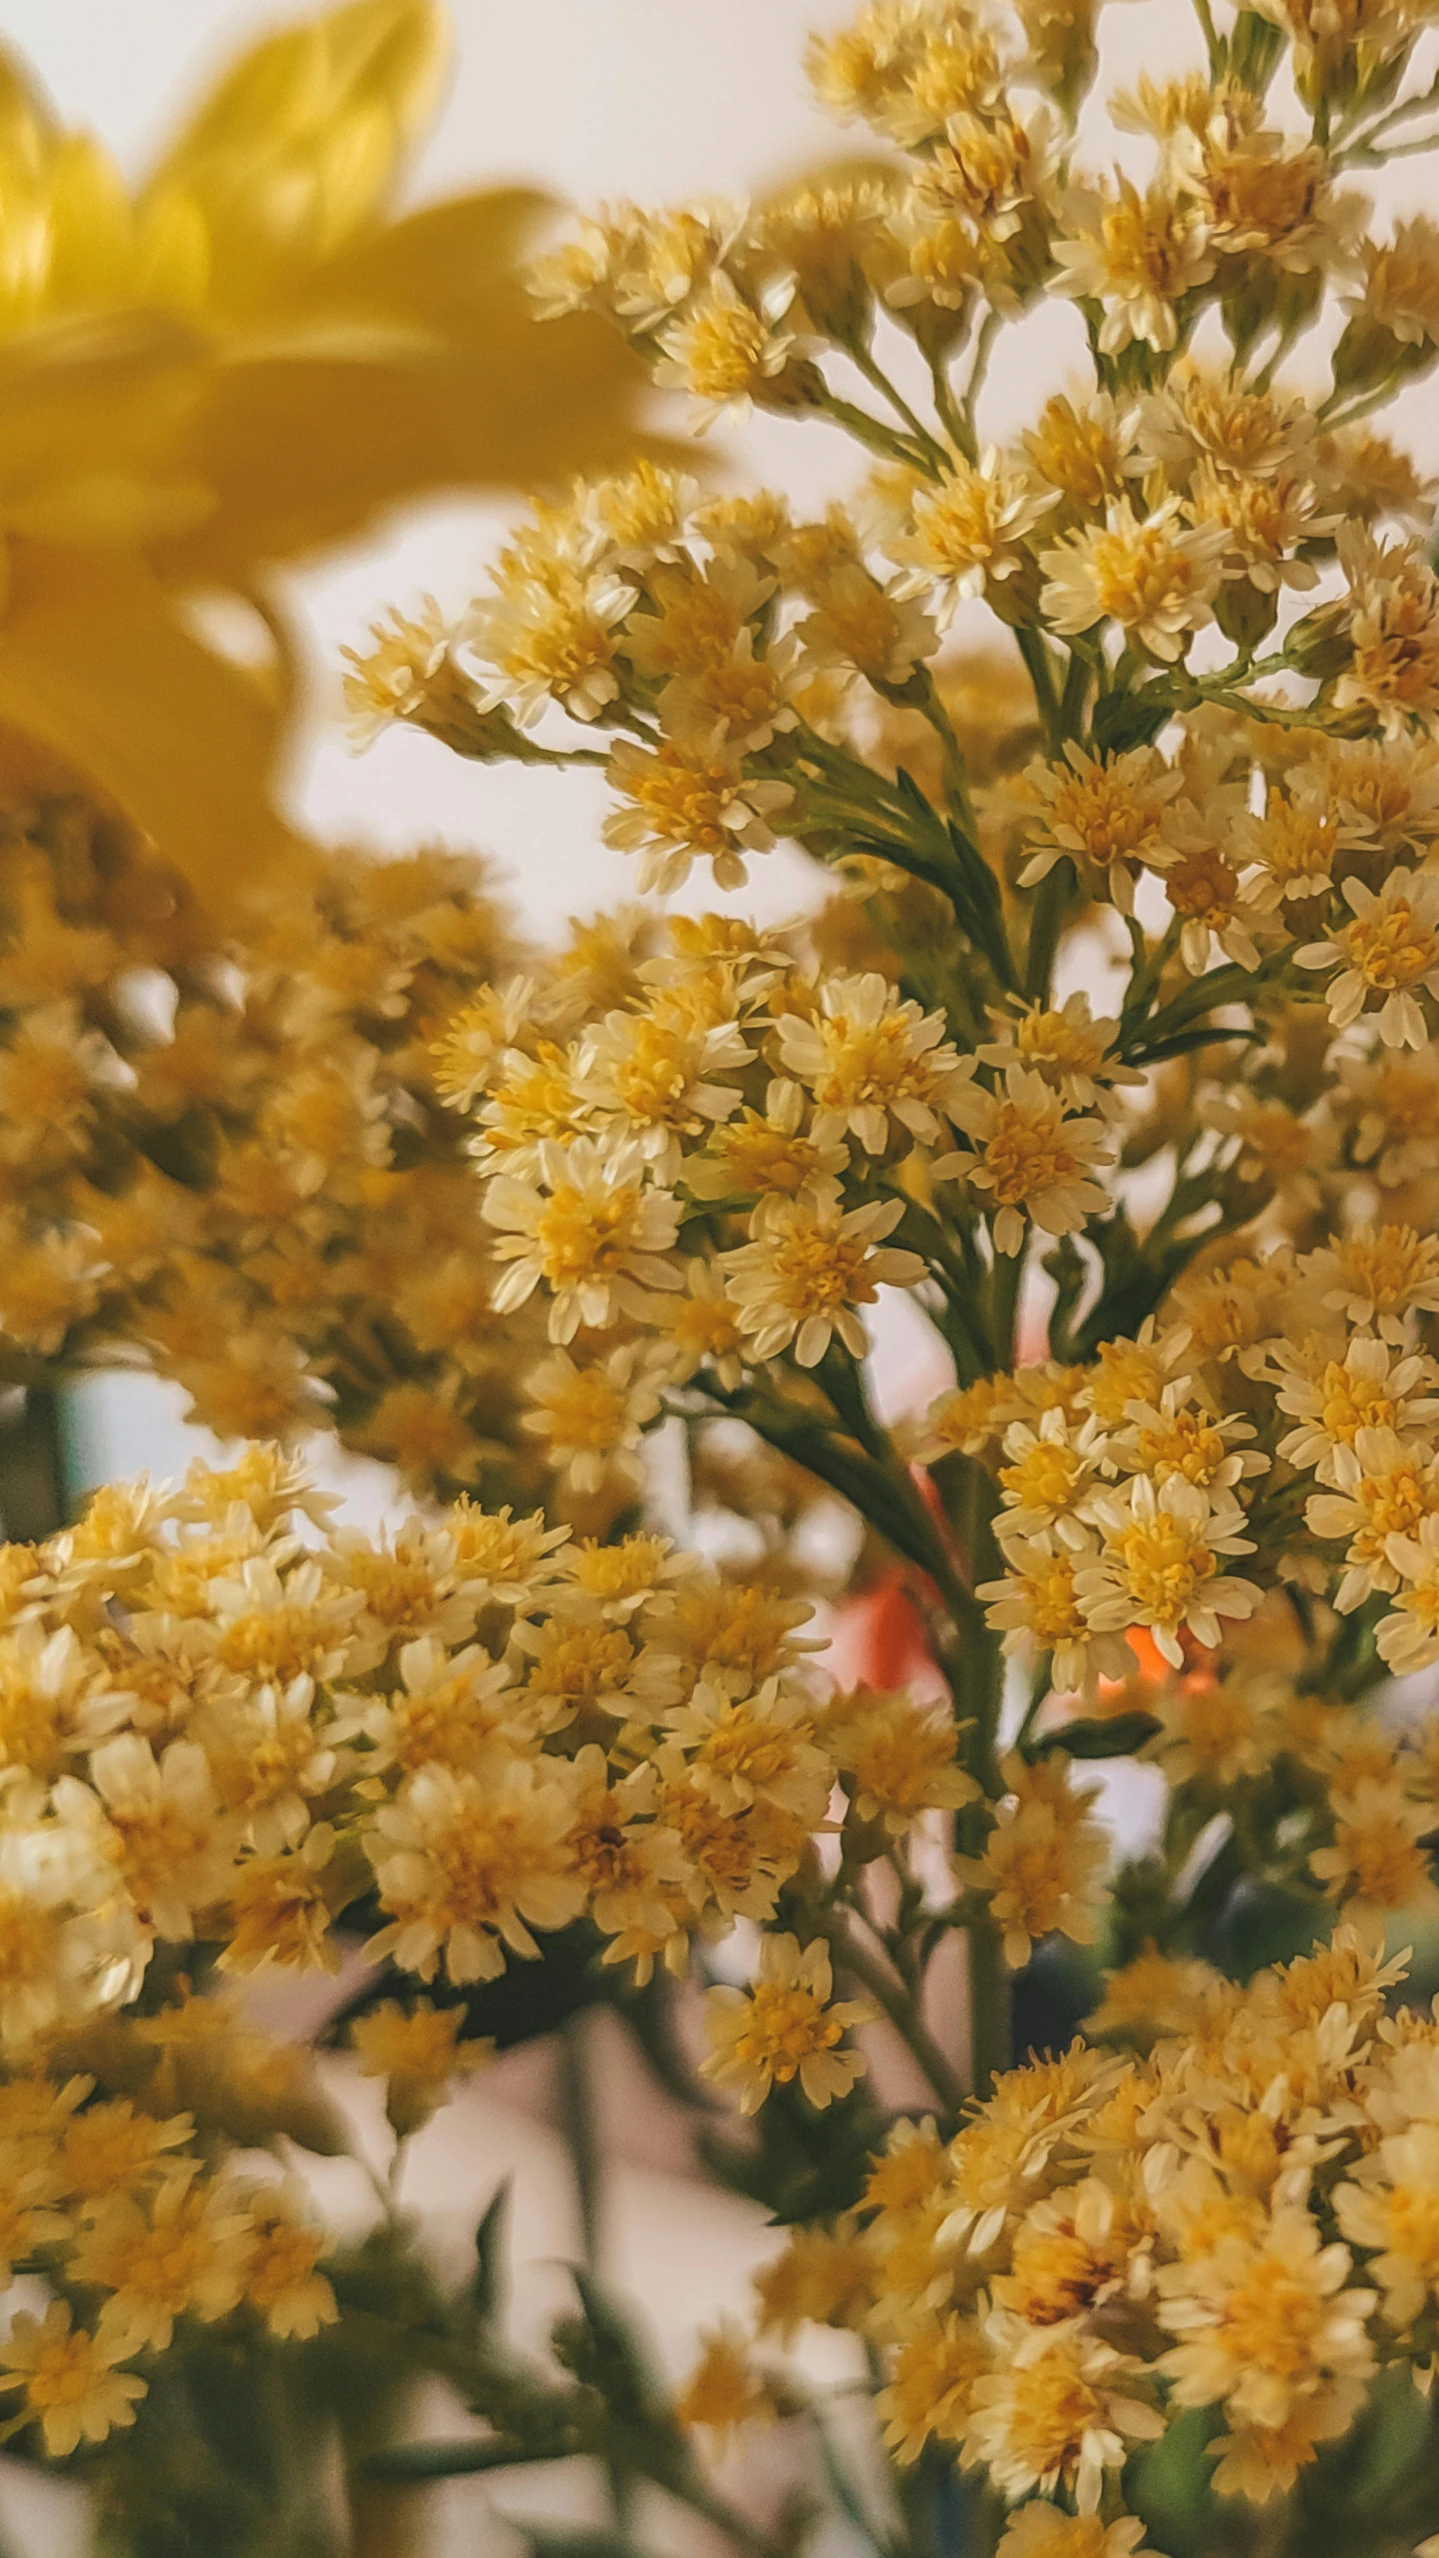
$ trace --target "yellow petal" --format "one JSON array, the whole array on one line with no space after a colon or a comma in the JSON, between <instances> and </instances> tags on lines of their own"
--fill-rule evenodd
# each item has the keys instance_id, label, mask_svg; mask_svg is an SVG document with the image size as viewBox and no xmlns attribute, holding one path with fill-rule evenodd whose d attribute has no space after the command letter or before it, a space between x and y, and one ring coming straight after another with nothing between
<instances>
[{"instance_id":1,"label":"yellow petal","mask_svg":"<svg viewBox=\"0 0 1439 2558\"><path fill-rule=\"evenodd\" d=\"M579 469L602 468L635 449L637 409L647 387L644 370L614 333L592 315L537 326L516 265L543 203L527 191L505 190L440 203L350 249L287 298L282 316L300 344L322 325L362 333L429 332L430 343L405 362L245 362L239 351L212 379L190 449L195 472L218 493L216 510L206 523L157 554L169 574L240 578L252 561L290 556L350 537L379 511L414 495L495 485L523 488Z\"/></svg>"},{"instance_id":2,"label":"yellow petal","mask_svg":"<svg viewBox=\"0 0 1439 2558\"><path fill-rule=\"evenodd\" d=\"M6 45L0 43L0 165L8 175L17 168L35 169L42 159L46 142L56 134L57 124L50 103L35 81L25 60Z\"/></svg>"},{"instance_id":3,"label":"yellow petal","mask_svg":"<svg viewBox=\"0 0 1439 2558\"><path fill-rule=\"evenodd\" d=\"M447 49L444 17L434 0L352 0L352 4L276 34L242 57L223 79L155 173L142 200L185 197L204 221L210 243L210 292L215 311L238 317L260 309L297 269L334 252L378 212L403 150L433 110Z\"/></svg>"},{"instance_id":4,"label":"yellow petal","mask_svg":"<svg viewBox=\"0 0 1439 2558\"><path fill-rule=\"evenodd\" d=\"M0 623L0 720L37 739L94 780L190 879L202 897L216 904L282 857L294 843L268 798L276 720L251 682L185 634L152 570L135 554L19 541L11 545L11 582Z\"/></svg>"},{"instance_id":5,"label":"yellow petal","mask_svg":"<svg viewBox=\"0 0 1439 2558\"><path fill-rule=\"evenodd\" d=\"M182 324L163 314L119 313L96 319L74 319L0 343L0 532L20 532L44 540L111 543L145 542L188 528L209 512L214 500L192 452L193 425L201 392L200 347Z\"/></svg>"}]
</instances>

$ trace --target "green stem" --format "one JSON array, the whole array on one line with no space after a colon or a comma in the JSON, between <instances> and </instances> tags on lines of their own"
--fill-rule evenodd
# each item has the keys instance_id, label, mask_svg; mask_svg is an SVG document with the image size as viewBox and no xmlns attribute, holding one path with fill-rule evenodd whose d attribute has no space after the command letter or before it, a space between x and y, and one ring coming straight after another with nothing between
<instances>
[{"instance_id":1,"label":"green stem","mask_svg":"<svg viewBox=\"0 0 1439 2558\"><path fill-rule=\"evenodd\" d=\"M1021 626L1015 629L1015 640L1031 680L1037 706L1051 753L1058 754L1063 743L1059 704L1046 643L1038 630Z\"/></svg>"},{"instance_id":2,"label":"green stem","mask_svg":"<svg viewBox=\"0 0 1439 2558\"><path fill-rule=\"evenodd\" d=\"M885 398L913 435L917 443L931 458L930 476L940 476L946 465L946 457L942 448L889 379L868 348L860 341L846 341L846 350L866 380Z\"/></svg>"},{"instance_id":3,"label":"green stem","mask_svg":"<svg viewBox=\"0 0 1439 2558\"><path fill-rule=\"evenodd\" d=\"M930 372L936 409L946 430L957 449L972 463L976 460L975 440L972 429L965 419L958 405L946 370L940 357L930 356Z\"/></svg>"},{"instance_id":4,"label":"green stem","mask_svg":"<svg viewBox=\"0 0 1439 2558\"><path fill-rule=\"evenodd\" d=\"M837 1964L871 1995L919 2064L946 2113L958 2120L967 2093L960 2077L920 2013L919 2001L887 1967L858 1942L844 1912L832 1911L825 1923Z\"/></svg>"},{"instance_id":5,"label":"green stem","mask_svg":"<svg viewBox=\"0 0 1439 2558\"><path fill-rule=\"evenodd\" d=\"M977 448L976 408L979 393L982 388L994 342L1004 322L998 311L988 310L976 335L974 354L964 397L963 414L967 430L971 459Z\"/></svg>"},{"instance_id":6,"label":"green stem","mask_svg":"<svg viewBox=\"0 0 1439 2558\"><path fill-rule=\"evenodd\" d=\"M1046 1002L1049 995L1055 957L1068 900L1070 865L1066 858L1055 862L1040 884L1032 903L1026 964L1025 993L1032 1001Z\"/></svg>"},{"instance_id":7,"label":"green stem","mask_svg":"<svg viewBox=\"0 0 1439 2558\"><path fill-rule=\"evenodd\" d=\"M835 393L827 385L815 404L858 440L889 459L898 460L927 477L934 476L922 451L906 437Z\"/></svg>"},{"instance_id":8,"label":"green stem","mask_svg":"<svg viewBox=\"0 0 1439 2558\"><path fill-rule=\"evenodd\" d=\"M971 2047L971 2073L974 2094L982 2099L990 2094L996 2077L1011 2065L1011 2010L1010 1985L999 1936L991 1924L972 1922L966 1939Z\"/></svg>"},{"instance_id":9,"label":"green stem","mask_svg":"<svg viewBox=\"0 0 1439 2558\"><path fill-rule=\"evenodd\" d=\"M579 2212L583 2263L591 2272L598 2269L601 2256L602 2223L601 2158L596 2132L594 2097L585 2038L588 2021L582 2013L567 2017L558 2036L558 2092L561 2129L569 2154Z\"/></svg>"}]
</instances>

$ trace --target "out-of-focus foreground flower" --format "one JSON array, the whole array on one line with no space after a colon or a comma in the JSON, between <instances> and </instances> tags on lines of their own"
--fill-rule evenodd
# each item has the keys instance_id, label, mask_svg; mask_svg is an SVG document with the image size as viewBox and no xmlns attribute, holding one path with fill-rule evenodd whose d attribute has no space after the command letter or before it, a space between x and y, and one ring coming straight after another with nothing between
<instances>
[{"instance_id":1,"label":"out-of-focus foreground flower","mask_svg":"<svg viewBox=\"0 0 1439 2558\"><path fill-rule=\"evenodd\" d=\"M543 205L517 189L471 193L399 217L395 200L438 93L447 36L436 0L356 0L282 30L236 61L133 194L97 138L65 129L13 53L0 62L0 533L4 538L0 721L76 764L204 888L257 869L286 839L268 792L291 656L264 582L269 568L353 535L382 509L426 490L517 483L620 448L631 427L633 368L592 318L555 335L531 327L514 269ZM264 681L216 653L195 634L193 604L220 594L258 602L271 633Z\"/></svg>"}]
</instances>

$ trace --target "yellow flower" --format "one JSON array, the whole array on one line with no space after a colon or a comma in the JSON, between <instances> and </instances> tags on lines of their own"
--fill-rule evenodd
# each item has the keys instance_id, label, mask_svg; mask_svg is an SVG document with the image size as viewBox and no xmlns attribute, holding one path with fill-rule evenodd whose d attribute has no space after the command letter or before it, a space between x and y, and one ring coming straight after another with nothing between
<instances>
[{"instance_id":1,"label":"yellow flower","mask_svg":"<svg viewBox=\"0 0 1439 2558\"><path fill-rule=\"evenodd\" d=\"M1039 565L1046 578L1040 608L1051 627L1062 636L1080 635L1111 619L1162 663L1178 661L1186 654L1192 633L1208 624L1229 537L1223 526L1182 524L1179 499L1170 496L1145 518L1137 516L1128 497L1110 502L1103 527L1072 531L1040 556Z\"/></svg>"},{"instance_id":2,"label":"yellow flower","mask_svg":"<svg viewBox=\"0 0 1439 2558\"><path fill-rule=\"evenodd\" d=\"M1350 524L1339 535L1340 556L1350 584L1343 609L1353 656L1334 686L1334 702L1338 711L1360 710L1389 737L1399 739L1410 722L1430 734L1439 734L1439 583L1418 546L1400 541L1381 548L1361 527Z\"/></svg>"},{"instance_id":3,"label":"yellow flower","mask_svg":"<svg viewBox=\"0 0 1439 2558\"><path fill-rule=\"evenodd\" d=\"M1112 356L1135 341L1165 352L1176 345L1179 326L1177 305L1214 275L1207 223L1193 195L1168 184L1155 185L1143 196L1129 180L1119 176L1110 195L1086 188L1071 188L1061 206L1062 231L1054 246L1060 272L1051 290L1105 305L1099 340L1101 351Z\"/></svg>"},{"instance_id":4,"label":"yellow flower","mask_svg":"<svg viewBox=\"0 0 1439 2558\"><path fill-rule=\"evenodd\" d=\"M796 2226L790 2233L784 2250L754 2273L753 2282L758 2301L761 2332L776 2332L787 2347L800 2325L809 2322L836 2327L858 2328L873 2299L874 2263L872 2252L848 2219L833 2226Z\"/></svg>"},{"instance_id":5,"label":"yellow flower","mask_svg":"<svg viewBox=\"0 0 1439 2558\"><path fill-rule=\"evenodd\" d=\"M1366 1012L1375 1011L1381 1038L1391 1047L1423 1048L1431 1035L1418 994L1439 995L1439 881L1401 866L1391 871L1377 894L1356 877L1343 881L1342 893L1354 920L1340 925L1329 940L1304 946L1294 954L1298 965L1315 970L1339 970L1328 991L1329 1017L1336 1028L1348 1028Z\"/></svg>"},{"instance_id":6,"label":"yellow flower","mask_svg":"<svg viewBox=\"0 0 1439 2558\"><path fill-rule=\"evenodd\" d=\"M1431 1837L1439 1823L1434 1807L1410 1803L1398 1787L1365 1777L1352 1790L1334 1796L1335 1834L1333 1846L1313 1851L1309 1863L1331 1898L1342 1902L1347 1918L1361 1921L1394 1913L1439 1910L1439 1889L1432 1877L1430 1857L1419 1843Z\"/></svg>"},{"instance_id":7,"label":"yellow flower","mask_svg":"<svg viewBox=\"0 0 1439 2558\"><path fill-rule=\"evenodd\" d=\"M246 2195L245 2250L243 2269L243 2297L246 2305L260 2313L271 2336L311 2341L323 2326L335 2322L340 2314L330 2282L315 2269L325 2244L323 2232L301 2220L302 2201L273 2186L252 2188Z\"/></svg>"},{"instance_id":8,"label":"yellow flower","mask_svg":"<svg viewBox=\"0 0 1439 2558\"><path fill-rule=\"evenodd\" d=\"M1106 1834L1086 1816L1098 1789L1072 1794L1067 1783L1067 1761L1059 1754L1032 1767L1012 1756L1004 1765L1009 1791L995 1811L993 1825L980 1856L956 1860L956 1877L964 1887L985 1897L989 1920L1001 1936L1005 1960L1013 1970L1029 1961L1033 1940L1058 1930L1077 1943L1092 1943L1098 1931L1096 1911L1100 1878L1110 1858Z\"/></svg>"},{"instance_id":9,"label":"yellow flower","mask_svg":"<svg viewBox=\"0 0 1439 2558\"><path fill-rule=\"evenodd\" d=\"M501 1174L485 1185L484 1216L501 1232L495 1255L510 1266L497 1284L493 1298L498 1312L514 1311L542 1281L551 1293L550 1338L561 1346L570 1342L582 1325L601 1331L614 1322L618 1310L645 1311L637 1286L674 1288L683 1282L665 1255L676 1239L680 1211L673 1197L650 1184L644 1151L634 1142L606 1148L584 1138L567 1147L542 1142L531 1180Z\"/></svg>"},{"instance_id":10,"label":"yellow flower","mask_svg":"<svg viewBox=\"0 0 1439 2558\"><path fill-rule=\"evenodd\" d=\"M52 2301L41 2320L25 2310L16 2313L0 2355L0 2388L24 2390L23 2420L40 2422L46 2453L52 2458L65 2458L84 2441L101 2442L113 2431L135 2423L135 2402L147 2394L148 2384L137 2375L116 2369L135 2349L106 2325L94 2331L72 2326L69 2306Z\"/></svg>"},{"instance_id":11,"label":"yellow flower","mask_svg":"<svg viewBox=\"0 0 1439 2558\"><path fill-rule=\"evenodd\" d=\"M620 442L633 393L620 360L579 321L550 341L522 328L512 249L524 206L512 193L477 194L395 220L391 191L435 101L444 32L432 0L352 0L274 34L233 64L133 195L96 139L62 129L14 64L2 187L30 246L0 295L0 338L7 385L0 448L0 527L10 540L9 594L0 646L0 716L94 779L211 899L295 845L270 796L279 721L250 675L193 636L184 600L200 587L245 598L266 567L352 535L381 508L438 485L502 483L571 464Z\"/></svg>"},{"instance_id":12,"label":"yellow flower","mask_svg":"<svg viewBox=\"0 0 1439 2558\"><path fill-rule=\"evenodd\" d=\"M1059 2487L1073 2495L1081 2516L1097 2510L1107 2469L1120 2468L1134 2440L1154 2439L1164 2428L1157 2410L1129 2392L1138 2367L1113 2348L1077 2328L1029 2329L1009 2312L992 2311L986 2329L994 2370L976 2381L963 2457L966 2467L983 2462L997 2485L1013 2500Z\"/></svg>"},{"instance_id":13,"label":"yellow flower","mask_svg":"<svg viewBox=\"0 0 1439 2558\"><path fill-rule=\"evenodd\" d=\"M745 2336L734 2321L724 2321L701 2337L701 2357L675 2401L675 2416L681 2426L708 2429L721 2444L735 2429L748 2423L771 2423L778 2412L770 2386L754 2366Z\"/></svg>"},{"instance_id":14,"label":"yellow flower","mask_svg":"<svg viewBox=\"0 0 1439 2558\"><path fill-rule=\"evenodd\" d=\"M729 1290L739 1310L739 1323L753 1361L769 1360L792 1343L799 1366L816 1367L836 1337L853 1357L864 1357L868 1338L857 1308L874 1303L882 1286L909 1287L920 1279L925 1266L917 1254L883 1245L905 1212L902 1200L874 1201L846 1212L836 1182L825 1182L807 1198L777 1202L750 1243L722 1257Z\"/></svg>"},{"instance_id":15,"label":"yellow flower","mask_svg":"<svg viewBox=\"0 0 1439 2558\"><path fill-rule=\"evenodd\" d=\"M1336 2187L1333 2203L1343 2237L1371 2252L1367 2268L1384 2290L1384 2316L1395 2329L1405 2329L1422 2314L1430 2297L1439 2296L1439 2124L1419 2123L1382 2141L1377 2152L1360 2163L1355 2180Z\"/></svg>"},{"instance_id":16,"label":"yellow flower","mask_svg":"<svg viewBox=\"0 0 1439 2558\"><path fill-rule=\"evenodd\" d=\"M834 2001L829 1951L821 1940L802 1948L792 1935L766 1935L762 1944L759 1976L749 1992L720 1986L707 1993L707 2024L713 2048L700 2072L720 2086L736 2088L744 2114L756 2113L776 2084L789 2085L797 2078L806 2100L818 2110L847 2095L866 2066L862 2055L837 2049L847 2028L868 2021L874 2011L867 2001Z\"/></svg>"},{"instance_id":17,"label":"yellow flower","mask_svg":"<svg viewBox=\"0 0 1439 2558\"><path fill-rule=\"evenodd\" d=\"M989 580L1002 584L1025 566L1027 536L1057 501L1055 492L1038 490L1025 476L1003 465L995 448L988 449L977 466L953 456L942 479L933 485L916 480L898 528L885 534L885 548L902 573L895 590L898 595L935 595L941 628L952 620L960 602L983 593Z\"/></svg>"},{"instance_id":18,"label":"yellow flower","mask_svg":"<svg viewBox=\"0 0 1439 2558\"><path fill-rule=\"evenodd\" d=\"M948 1711L933 1703L923 1703L905 1691L882 1693L863 1687L833 1698L825 1713L821 1736L842 1776L860 1822L876 1822L894 1838L905 1835L924 1810L954 1810L975 1799L980 1790L975 1780L956 1762L960 1736Z\"/></svg>"},{"instance_id":19,"label":"yellow flower","mask_svg":"<svg viewBox=\"0 0 1439 2558\"><path fill-rule=\"evenodd\" d=\"M209 2179L192 2180L181 2166L146 2204L124 2194L112 2196L98 2207L69 2260L75 2281L107 2291L106 2318L128 2354L144 2350L163 2352L170 2343L176 2319L187 2314L209 2322L224 2316L237 2304L241 2293L246 2223L233 2198Z\"/></svg>"},{"instance_id":20,"label":"yellow flower","mask_svg":"<svg viewBox=\"0 0 1439 2558\"><path fill-rule=\"evenodd\" d=\"M1134 2517L1121 2517L1106 2524L1098 2515L1070 2515L1042 2500L1032 2500L1011 2516L998 2546L998 2558L1157 2558L1142 2547L1145 2525Z\"/></svg>"},{"instance_id":21,"label":"yellow flower","mask_svg":"<svg viewBox=\"0 0 1439 2558\"><path fill-rule=\"evenodd\" d=\"M885 2426L885 2441L902 2465L913 2464L931 2437L952 2444L963 2442L969 2421L976 2383L993 2367L979 2327L951 2313L907 2338L897 2353L889 2379L878 2398L877 2411Z\"/></svg>"},{"instance_id":22,"label":"yellow flower","mask_svg":"<svg viewBox=\"0 0 1439 2558\"><path fill-rule=\"evenodd\" d=\"M1187 1628L1201 1644L1215 1648L1221 1639L1221 1622L1251 1615L1261 1594L1252 1582L1219 1573L1220 1560L1253 1551L1252 1541L1241 1533L1246 1517L1231 1492L1210 1495L1176 1475L1159 1491L1147 1476L1137 1476L1122 1493L1097 1495L1090 1506L1104 1541L1098 1561L1082 1567L1075 1585L1087 1623L1098 1632L1116 1632L1134 1625L1149 1627L1161 1652L1176 1670L1184 1666L1181 1630Z\"/></svg>"},{"instance_id":23,"label":"yellow flower","mask_svg":"<svg viewBox=\"0 0 1439 2558\"><path fill-rule=\"evenodd\" d=\"M743 754L729 737L724 721L676 720L671 711L672 734L662 735L653 749L623 739L612 750L607 777L626 802L607 814L602 827L606 842L641 855L640 890L666 893L684 882L696 858L709 858L718 888L742 887L748 875L742 852L772 850L775 838L771 822L790 809L794 796L789 783L747 772Z\"/></svg>"},{"instance_id":24,"label":"yellow flower","mask_svg":"<svg viewBox=\"0 0 1439 2558\"><path fill-rule=\"evenodd\" d=\"M630 1343L582 1366L560 1349L535 1368L524 1382L530 1406L522 1417L522 1427L544 1441L547 1462L578 1494L597 1494L616 1463L627 1459L638 1446L644 1429L660 1410L659 1376L638 1344Z\"/></svg>"},{"instance_id":25,"label":"yellow flower","mask_svg":"<svg viewBox=\"0 0 1439 2558\"><path fill-rule=\"evenodd\" d=\"M1349 2285L1350 2251L1341 2244L1324 2245L1308 2211L1286 2204L1275 2211L1267 2229L1258 2237L1223 2236L1210 2256L1161 2270L1157 2278L1164 2324L1183 2340L1164 2356L1161 2366L1172 2382L1174 2398L1184 2407L1222 2403L1233 2416L1256 2425L1280 2426L1306 2401L1324 2396L1332 2384L1366 2379L1376 2360L1366 2323L1377 2302L1376 2292Z\"/></svg>"},{"instance_id":26,"label":"yellow flower","mask_svg":"<svg viewBox=\"0 0 1439 2558\"><path fill-rule=\"evenodd\" d=\"M943 1014L923 1014L916 1003L898 1001L886 980L876 973L858 977L827 973L818 989L818 1007L810 1018L787 1013L779 1025L780 1061L807 1088L815 1105L810 1138L819 1149L852 1135L873 1156L903 1136L933 1142L941 1132L934 1104L942 1105L961 1068L957 1052L945 1039Z\"/></svg>"},{"instance_id":27,"label":"yellow flower","mask_svg":"<svg viewBox=\"0 0 1439 2558\"><path fill-rule=\"evenodd\" d=\"M930 1165L934 1179L963 1178L992 1200L995 1250L1010 1257L1023 1250L1028 1219L1055 1236L1075 1230L1105 1205L1107 1195L1092 1175L1114 1158L1102 1119L1068 1114L1041 1074L1016 1066L1005 1071L1002 1092L991 1092L974 1083L960 1086L946 1098L946 1111L972 1141L974 1151L943 1154Z\"/></svg>"},{"instance_id":28,"label":"yellow flower","mask_svg":"<svg viewBox=\"0 0 1439 2558\"><path fill-rule=\"evenodd\" d=\"M422 1768L407 1782L395 1804L380 1808L365 1839L388 1924L369 1944L369 1960L388 1956L426 1980L433 1978L443 1955L448 1976L455 1984L498 1977L504 1967L506 1946L524 1958L539 1956L531 1926L553 1931L578 1916L585 1900L585 1884L571 1864L564 1842L573 1817L572 1795L556 1776L543 1775L527 1760L507 1759L483 1780L438 1766Z\"/></svg>"}]
</instances>

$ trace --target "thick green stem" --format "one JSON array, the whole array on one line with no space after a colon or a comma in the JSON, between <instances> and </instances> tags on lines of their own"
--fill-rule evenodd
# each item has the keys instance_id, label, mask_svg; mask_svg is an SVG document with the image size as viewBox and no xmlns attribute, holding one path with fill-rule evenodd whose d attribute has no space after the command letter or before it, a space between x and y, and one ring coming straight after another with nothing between
<instances>
[{"instance_id":1,"label":"thick green stem","mask_svg":"<svg viewBox=\"0 0 1439 2558\"><path fill-rule=\"evenodd\" d=\"M974 2095L987 2098L997 2077L1012 2064L1010 1986L1000 1938L991 1924L974 1922L967 1933L967 1950L971 2068Z\"/></svg>"},{"instance_id":2,"label":"thick green stem","mask_svg":"<svg viewBox=\"0 0 1439 2558\"><path fill-rule=\"evenodd\" d=\"M1050 753L1058 755L1064 742L1059 700L1055 687L1054 674L1046 643L1040 631L1020 626L1015 629L1015 639L1029 675Z\"/></svg>"}]
</instances>

